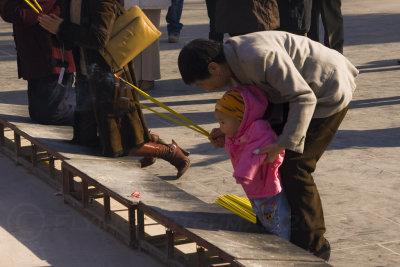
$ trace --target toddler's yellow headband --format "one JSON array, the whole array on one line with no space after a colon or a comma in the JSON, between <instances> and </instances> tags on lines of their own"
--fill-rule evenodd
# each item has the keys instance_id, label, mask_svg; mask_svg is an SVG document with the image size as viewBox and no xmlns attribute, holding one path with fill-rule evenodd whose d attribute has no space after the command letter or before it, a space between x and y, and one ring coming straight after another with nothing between
<instances>
[{"instance_id":1,"label":"toddler's yellow headband","mask_svg":"<svg viewBox=\"0 0 400 267\"><path fill-rule=\"evenodd\" d=\"M234 90L230 90L225 93L222 98L217 101L215 108L220 111L231 116L235 117L239 119L242 119L244 114L245 108L245 106L243 98L240 93L240 92Z\"/></svg>"}]
</instances>

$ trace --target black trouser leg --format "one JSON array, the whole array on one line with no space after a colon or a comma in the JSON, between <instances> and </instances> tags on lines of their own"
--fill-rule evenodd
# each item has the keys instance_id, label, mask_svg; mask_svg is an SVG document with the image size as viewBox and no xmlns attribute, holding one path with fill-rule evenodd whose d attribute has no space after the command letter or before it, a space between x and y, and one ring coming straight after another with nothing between
<instances>
[{"instance_id":1,"label":"black trouser leg","mask_svg":"<svg viewBox=\"0 0 400 267\"><path fill-rule=\"evenodd\" d=\"M223 42L223 38L224 34L223 33L219 33L215 31L215 21L216 5L216 1L218 0L206 0L207 12L209 19L209 39L212 40L220 42Z\"/></svg>"},{"instance_id":2,"label":"black trouser leg","mask_svg":"<svg viewBox=\"0 0 400 267\"><path fill-rule=\"evenodd\" d=\"M321 11L320 13L320 8L321 4L319 3L322 1L318 0L313 0L312 3L311 18L310 29L308 33L307 32L307 37L308 37L313 40L319 42L319 26Z\"/></svg>"},{"instance_id":3,"label":"black trouser leg","mask_svg":"<svg viewBox=\"0 0 400 267\"><path fill-rule=\"evenodd\" d=\"M58 74L51 75L41 78L28 80L28 90L29 112L31 119L42 124L65 125L72 125L73 122L74 106L68 103L68 98L71 92L73 77L73 73L65 73L62 86L58 84Z\"/></svg>"},{"instance_id":4,"label":"black trouser leg","mask_svg":"<svg viewBox=\"0 0 400 267\"><path fill-rule=\"evenodd\" d=\"M325 226L322 205L317 187L314 181L312 174L316 168L316 164L333 139L348 109L345 109L327 118L316 119L312 119L306 134L305 145L303 155L286 149L285 159L280 169L282 177L283 188L285 189L288 200L291 206L292 216L292 223L291 242L303 248L312 252L318 251L325 242L324 234L325 232Z\"/></svg>"},{"instance_id":5,"label":"black trouser leg","mask_svg":"<svg viewBox=\"0 0 400 267\"><path fill-rule=\"evenodd\" d=\"M343 18L341 11L341 0L321 0L321 15L324 28L324 44L328 47L334 49L343 54L344 33Z\"/></svg>"},{"instance_id":6,"label":"black trouser leg","mask_svg":"<svg viewBox=\"0 0 400 267\"><path fill-rule=\"evenodd\" d=\"M97 133L97 125L94 113L93 102L93 97L89 90L89 87L87 77L82 75L77 75L76 82L75 93L76 91L76 107L75 112L73 129L74 131L73 142L83 145L92 146L98 146Z\"/></svg>"}]
</instances>

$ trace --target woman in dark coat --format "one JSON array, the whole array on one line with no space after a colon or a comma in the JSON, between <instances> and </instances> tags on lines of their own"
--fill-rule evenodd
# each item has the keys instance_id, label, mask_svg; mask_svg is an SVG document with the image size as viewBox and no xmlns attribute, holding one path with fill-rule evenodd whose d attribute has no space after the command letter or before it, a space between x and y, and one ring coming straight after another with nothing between
<instances>
[{"instance_id":1,"label":"woman in dark coat","mask_svg":"<svg viewBox=\"0 0 400 267\"><path fill-rule=\"evenodd\" d=\"M278 5L277 0L217 0L215 4L215 31L219 33L228 33L232 36L236 36L258 31L271 30L279 28L280 23Z\"/></svg>"},{"instance_id":2,"label":"woman in dark coat","mask_svg":"<svg viewBox=\"0 0 400 267\"><path fill-rule=\"evenodd\" d=\"M121 13L121 6L114 0L70 0L70 7L66 8L70 13L65 20L52 14L40 17L40 25L51 33L56 34L60 40L75 46L75 57L78 68L78 78L88 83L88 88L79 86L77 103L78 109L76 130L74 134L80 142L91 138L84 135L88 132L83 131L81 127L87 127L90 122L90 107L93 106L103 156L121 156L125 155L144 156L146 160L142 160L142 167L150 165L154 162L156 157L162 158L168 161L178 169L178 178L189 168L189 160L175 143L169 145L160 144L158 136L150 134L144 117L139 105L135 104L139 99L138 94L122 83L118 83L115 79L110 68L98 51L105 47L110 37L112 27L116 19ZM133 63L131 62L118 72L119 76L136 85ZM121 99L128 100L129 105L122 105ZM84 110L80 115L79 110Z\"/></svg>"},{"instance_id":3,"label":"woman in dark coat","mask_svg":"<svg viewBox=\"0 0 400 267\"><path fill-rule=\"evenodd\" d=\"M50 34L39 25L38 20L38 14L22 0L0 0L0 14L4 21L9 22L13 24L13 35L16 47L17 55L18 77L28 81L28 103L29 115L32 120L42 124L65 125L72 125L74 114L74 107L67 102L72 89L73 75L75 67L71 50L65 49L62 43L52 38ZM56 0L44 0L40 2L43 12L51 12L59 15L60 9L56 3ZM63 79L59 78L62 67L65 69Z\"/></svg>"},{"instance_id":4,"label":"woman in dark coat","mask_svg":"<svg viewBox=\"0 0 400 267\"><path fill-rule=\"evenodd\" d=\"M215 1L209 0L208 6L215 5L215 19L210 18L210 23L215 20L215 31L218 33L228 33L232 36L236 36L258 31L273 30L278 30L285 31L301 35L307 33L310 27L311 17L311 10L312 0L219 0ZM209 12L210 17L210 8L208 8Z\"/></svg>"}]
</instances>

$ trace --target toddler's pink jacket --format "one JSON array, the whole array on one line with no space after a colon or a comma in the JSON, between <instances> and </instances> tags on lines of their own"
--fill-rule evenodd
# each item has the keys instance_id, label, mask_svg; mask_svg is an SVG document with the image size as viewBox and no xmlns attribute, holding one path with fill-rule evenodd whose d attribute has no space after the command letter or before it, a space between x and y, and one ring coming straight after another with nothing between
<instances>
[{"instance_id":1,"label":"toddler's pink jacket","mask_svg":"<svg viewBox=\"0 0 400 267\"><path fill-rule=\"evenodd\" d=\"M238 132L234 138L225 137L225 150L229 153L234 170L233 176L236 178L236 182L241 184L249 199L261 198L273 196L281 192L282 188L278 168L283 162L284 152L281 153L274 162L262 165L262 161L266 158L266 154L258 155L253 154L254 150L275 142L277 138L268 121L262 119L268 104L268 102L263 92L256 86L249 85L247 86L238 86L229 90L235 90L240 92L245 102L245 112Z\"/></svg>"}]
</instances>

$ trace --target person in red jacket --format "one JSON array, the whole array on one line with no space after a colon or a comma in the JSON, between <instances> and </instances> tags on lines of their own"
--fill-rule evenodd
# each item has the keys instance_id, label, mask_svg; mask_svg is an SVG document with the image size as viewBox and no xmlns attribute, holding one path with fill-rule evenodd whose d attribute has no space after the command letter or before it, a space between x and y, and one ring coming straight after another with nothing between
<instances>
[{"instance_id":1,"label":"person in red jacket","mask_svg":"<svg viewBox=\"0 0 400 267\"><path fill-rule=\"evenodd\" d=\"M74 114L74 106L68 103L68 98L71 92L75 69L72 52L64 48L62 43L58 42L55 38L52 39L51 34L40 26L38 20L38 14L22 0L0 0L0 14L4 21L8 22L13 24L13 32L17 55L18 77L28 81L28 102L30 118L34 121L42 124L63 125L72 125ZM51 13L60 14L60 9L55 4L57 0L38 0L44 14Z\"/></svg>"}]
</instances>

